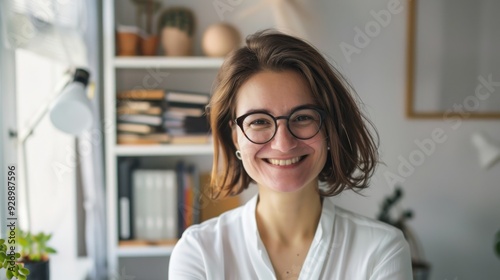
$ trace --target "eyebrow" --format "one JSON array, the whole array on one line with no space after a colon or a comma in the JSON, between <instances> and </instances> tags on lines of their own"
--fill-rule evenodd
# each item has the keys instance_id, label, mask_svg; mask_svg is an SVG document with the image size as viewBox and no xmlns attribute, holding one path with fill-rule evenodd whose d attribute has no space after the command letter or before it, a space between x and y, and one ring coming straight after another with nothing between
<instances>
[{"instance_id":1,"label":"eyebrow","mask_svg":"<svg viewBox=\"0 0 500 280\"><path fill-rule=\"evenodd\" d=\"M253 113L266 113L272 115L273 115L269 110L265 109L251 109L240 115L243 115ZM287 114L289 114L294 111L302 107L306 107L308 106L313 107L317 107L317 105L316 104L306 103L307 104L302 104L294 107L292 108L291 109Z\"/></svg>"}]
</instances>

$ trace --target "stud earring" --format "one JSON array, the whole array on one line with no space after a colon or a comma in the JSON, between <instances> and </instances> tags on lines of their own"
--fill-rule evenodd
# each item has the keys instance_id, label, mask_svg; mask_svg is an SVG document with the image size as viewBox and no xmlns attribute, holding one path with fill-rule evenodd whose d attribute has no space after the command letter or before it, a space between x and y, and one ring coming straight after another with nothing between
<instances>
[{"instance_id":1,"label":"stud earring","mask_svg":"<svg viewBox=\"0 0 500 280\"><path fill-rule=\"evenodd\" d=\"M330 150L330 146L327 146L327 150Z\"/></svg>"},{"instance_id":2,"label":"stud earring","mask_svg":"<svg viewBox=\"0 0 500 280\"><path fill-rule=\"evenodd\" d=\"M237 158L240 160L242 159L241 153L238 149L235 153Z\"/></svg>"}]
</instances>

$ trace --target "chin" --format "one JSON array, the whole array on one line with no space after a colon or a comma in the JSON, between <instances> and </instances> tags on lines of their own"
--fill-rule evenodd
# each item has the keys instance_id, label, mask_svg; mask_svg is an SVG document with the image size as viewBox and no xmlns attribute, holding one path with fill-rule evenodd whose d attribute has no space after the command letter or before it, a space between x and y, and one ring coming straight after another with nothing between
<instances>
[{"instance_id":1,"label":"chin","mask_svg":"<svg viewBox=\"0 0 500 280\"><path fill-rule=\"evenodd\" d=\"M312 184L310 183L299 183L298 184L296 180L293 182L286 182L278 183L275 181L267 185L267 188L272 190L276 192L290 193L297 192L303 190Z\"/></svg>"}]
</instances>

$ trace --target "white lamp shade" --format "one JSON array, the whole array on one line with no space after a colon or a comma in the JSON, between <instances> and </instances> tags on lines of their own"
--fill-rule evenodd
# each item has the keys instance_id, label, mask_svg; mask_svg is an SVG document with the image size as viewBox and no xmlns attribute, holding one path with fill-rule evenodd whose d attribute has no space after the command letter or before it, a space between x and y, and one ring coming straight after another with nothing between
<instances>
[{"instance_id":1,"label":"white lamp shade","mask_svg":"<svg viewBox=\"0 0 500 280\"><path fill-rule=\"evenodd\" d=\"M90 128L92 124L92 109L90 101L86 95L85 84L75 81L73 81L64 88L62 93L58 97L52 104L50 110L50 118L55 127L62 131L73 135L77 135Z\"/></svg>"},{"instance_id":2,"label":"white lamp shade","mask_svg":"<svg viewBox=\"0 0 500 280\"><path fill-rule=\"evenodd\" d=\"M500 161L500 147L495 145L488 140L484 135L477 133L473 134L471 139L473 144L477 149L478 151L480 164L482 168L489 168L493 166L496 162Z\"/></svg>"}]
</instances>

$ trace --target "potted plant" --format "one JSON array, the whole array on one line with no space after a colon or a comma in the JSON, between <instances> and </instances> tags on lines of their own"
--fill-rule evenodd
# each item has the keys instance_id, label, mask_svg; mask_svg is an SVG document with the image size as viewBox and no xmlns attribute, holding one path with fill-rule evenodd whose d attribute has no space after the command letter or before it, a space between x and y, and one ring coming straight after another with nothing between
<instances>
[{"instance_id":1,"label":"potted plant","mask_svg":"<svg viewBox=\"0 0 500 280\"><path fill-rule=\"evenodd\" d=\"M430 270L431 268L429 263L424 260L422 248L416 236L406 224L406 220L413 218L413 211L409 210L404 210L394 219L391 214L391 209L400 201L403 196L403 192L401 187L397 186L394 190L394 193L390 196L386 197L382 205L381 210L377 219L391 225L401 230L410 247L412 261L413 279L420 280L425 280L429 278Z\"/></svg>"},{"instance_id":2,"label":"potted plant","mask_svg":"<svg viewBox=\"0 0 500 280\"><path fill-rule=\"evenodd\" d=\"M5 268L5 274L7 279L11 279L15 277L20 280L25 280L30 273L29 269L26 268L20 263L16 261L21 257L20 253L15 252L15 247L9 245L4 239L0 239L0 270Z\"/></svg>"},{"instance_id":3,"label":"potted plant","mask_svg":"<svg viewBox=\"0 0 500 280\"><path fill-rule=\"evenodd\" d=\"M188 56L193 54L193 38L195 26L195 21L193 12L187 8L179 7L173 7L165 10L159 17L159 27L158 29L161 35L161 44L166 55L169 56Z\"/></svg>"},{"instance_id":4,"label":"potted plant","mask_svg":"<svg viewBox=\"0 0 500 280\"><path fill-rule=\"evenodd\" d=\"M47 242L51 239L52 235L41 232L37 234L33 234L29 232L24 232L20 229L16 237L20 248L20 257L19 261L24 263L24 266L30 270L30 279L50 280L49 267L49 254L56 253L56 250L48 246L47 247Z\"/></svg>"},{"instance_id":5,"label":"potted plant","mask_svg":"<svg viewBox=\"0 0 500 280\"><path fill-rule=\"evenodd\" d=\"M158 36L153 33L153 21L154 13L160 9L161 5L160 1L152 0L131 0L136 5L137 9L136 14L136 26L141 27L145 32L141 32L140 41L141 54L147 56L151 56L156 55L158 42ZM143 15L145 15L145 21L143 21Z\"/></svg>"},{"instance_id":6,"label":"potted plant","mask_svg":"<svg viewBox=\"0 0 500 280\"><path fill-rule=\"evenodd\" d=\"M16 244L20 251L16 253L14 248L10 246L3 241L1 246L2 250L0 256L2 267L7 269L6 275L9 280L15 277L20 280L24 280L28 274L30 275L29 279L46 280L50 280L49 263L49 254L56 253L56 250L48 246L47 243L53 235L41 232L37 234L33 234L30 232L25 232L21 230L16 230Z\"/></svg>"}]
</instances>

